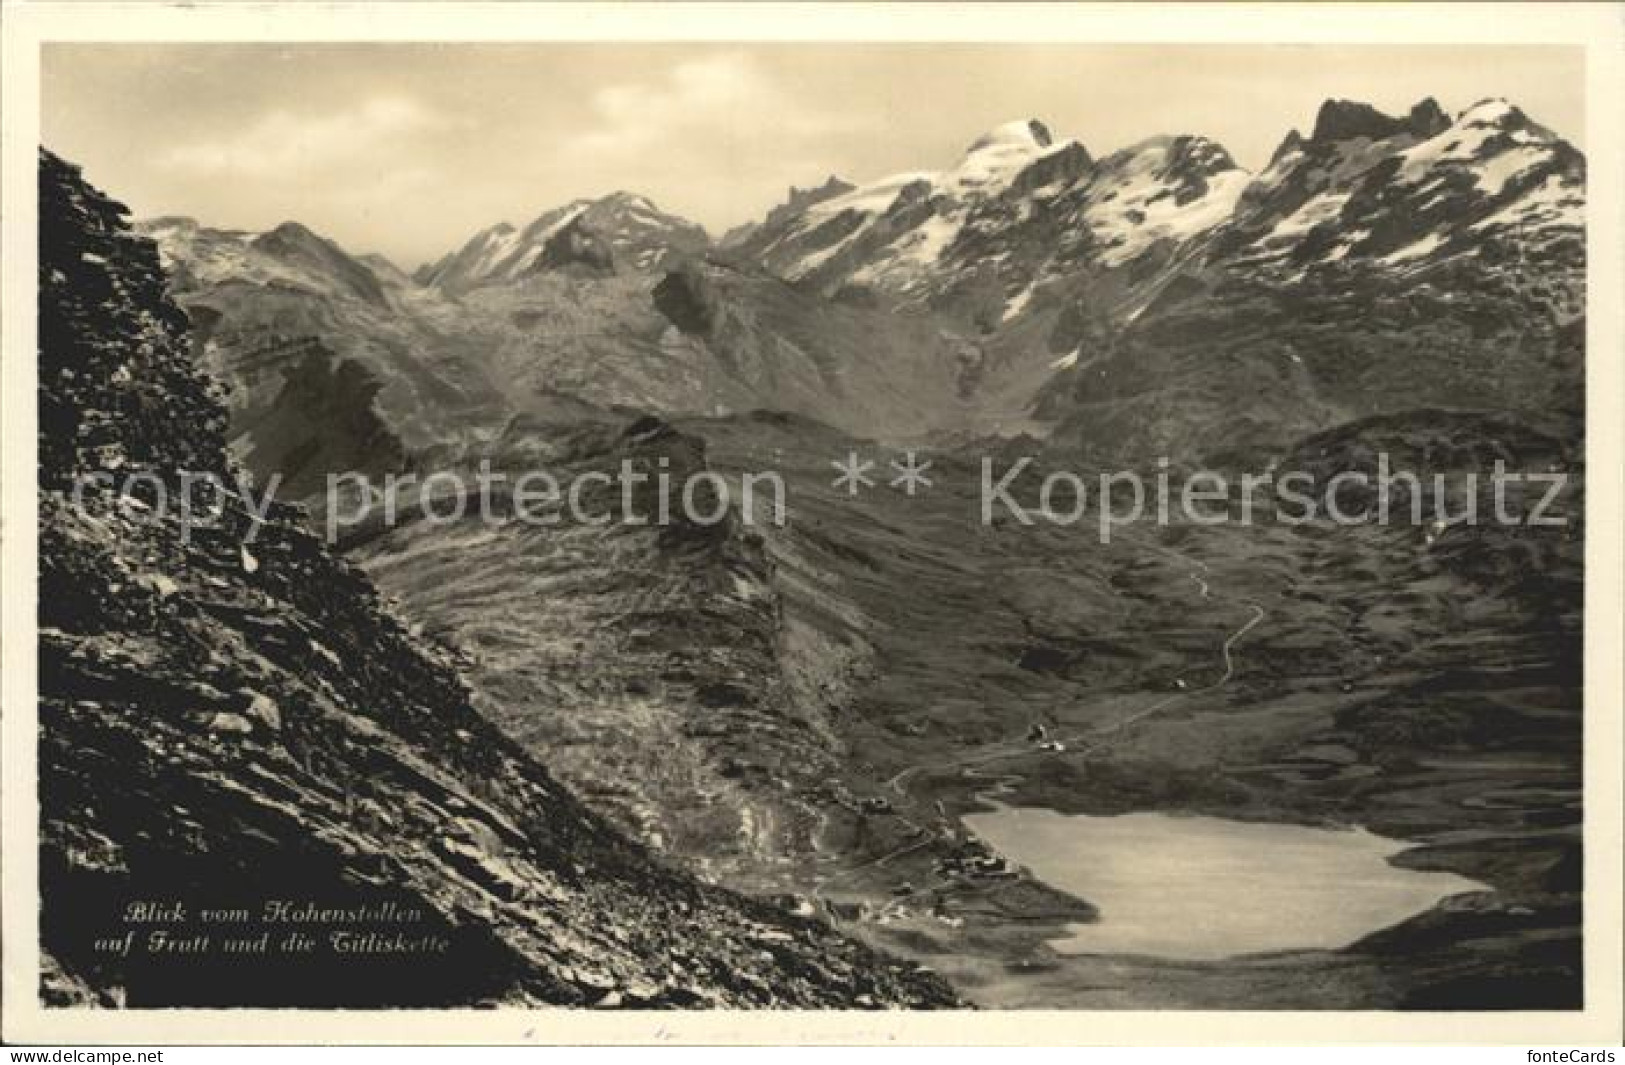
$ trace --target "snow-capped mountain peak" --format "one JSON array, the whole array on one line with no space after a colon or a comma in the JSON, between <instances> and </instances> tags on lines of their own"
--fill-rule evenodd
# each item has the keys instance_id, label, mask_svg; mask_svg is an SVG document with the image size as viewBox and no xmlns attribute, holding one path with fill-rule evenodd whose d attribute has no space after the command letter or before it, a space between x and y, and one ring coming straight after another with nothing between
<instances>
[{"instance_id":1,"label":"snow-capped mountain peak","mask_svg":"<svg viewBox=\"0 0 1625 1065\"><path fill-rule=\"evenodd\" d=\"M1562 260L1579 256L1583 241L1584 158L1574 148L1503 99L1481 100L1449 120L1431 99L1420 102L1403 119L1386 115L1366 106L1332 102L1322 107L1314 135L1307 141L1288 139L1268 169L1246 190L1228 241L1239 250L1239 262L1289 279L1309 271L1360 263L1384 272L1412 275L1453 258L1483 254L1487 238L1498 237L1514 246L1509 255Z\"/></svg>"}]
</instances>

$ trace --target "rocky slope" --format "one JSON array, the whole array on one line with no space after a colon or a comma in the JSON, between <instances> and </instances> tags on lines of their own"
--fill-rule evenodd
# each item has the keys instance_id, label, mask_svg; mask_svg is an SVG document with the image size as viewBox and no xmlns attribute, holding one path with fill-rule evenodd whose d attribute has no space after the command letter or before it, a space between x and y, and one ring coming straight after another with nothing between
<instances>
[{"instance_id":1,"label":"rocky slope","mask_svg":"<svg viewBox=\"0 0 1625 1065\"><path fill-rule=\"evenodd\" d=\"M785 892L797 886L761 874L783 855L808 853L818 813L807 797L837 771L842 746L820 704L798 683L787 638L779 575L760 531L740 520L737 498L722 522L707 526L685 516L678 491L662 492L653 477L669 476L673 485L710 466L705 439L648 416L631 422L607 417L593 424L524 423L496 450L458 465L471 470L479 460L516 477L541 464L566 483L587 475L616 476L624 460L651 478L632 495L639 521L619 520L618 488L595 494L589 521L563 511L550 523L486 522L472 512L455 523L412 521L358 530L347 542L348 553L415 621L458 654L479 710L552 768L585 801L652 846L726 882ZM662 510L675 516L669 525L651 523Z\"/></svg>"},{"instance_id":2,"label":"rocky slope","mask_svg":"<svg viewBox=\"0 0 1625 1065\"><path fill-rule=\"evenodd\" d=\"M227 493L210 528L184 532L157 492L177 490L183 470L234 481L225 448L226 414L191 361L186 318L168 298L154 246L127 231L120 206L84 184L75 169L48 153L41 156L40 725L42 938L45 1000L134 1006L555 1004L612 1006L933 1005L951 1001L942 984L843 939L820 923L698 883L659 864L583 807L470 704L467 690L444 658L408 635L359 572L325 552L289 507L274 505L256 529L245 499ZM367 914L261 919L263 905L279 900L320 910L365 907ZM144 475L134 487L100 483L74 498L69 486L90 472ZM292 922L316 944L309 952L252 945L263 933L282 945ZM395 946L337 952L331 934L384 940ZM129 953L106 946L131 932Z\"/></svg>"},{"instance_id":3,"label":"rocky slope","mask_svg":"<svg viewBox=\"0 0 1625 1065\"><path fill-rule=\"evenodd\" d=\"M1155 272L1151 255L1188 260L1218 235L1214 256L1241 265L1272 263L1301 272L1308 264L1365 260L1404 272L1500 236L1561 260L1576 251L1585 164L1577 150L1503 100L1485 100L1451 119L1429 98L1398 119L1356 102L1327 101L1309 138L1290 132L1264 171L1254 176L1236 165L1222 146L1198 135L1159 136L1096 160L1076 141L1057 142L1037 120L1000 126L975 142L954 170L899 175L859 187L832 184L793 196L760 223L727 242L728 249L762 262L779 275L832 292L854 284L900 300L949 294L962 301L976 278L996 283L1003 300L989 327L1018 316L1037 292L1067 275L1139 265L1142 272ZM1114 309L1124 319L1144 308L1129 303Z\"/></svg>"}]
</instances>

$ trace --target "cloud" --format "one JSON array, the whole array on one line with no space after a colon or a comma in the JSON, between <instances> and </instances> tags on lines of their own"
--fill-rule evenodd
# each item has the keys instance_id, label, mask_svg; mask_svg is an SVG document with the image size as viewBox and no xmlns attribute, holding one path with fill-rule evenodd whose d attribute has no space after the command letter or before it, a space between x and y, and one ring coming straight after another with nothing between
<instances>
[{"instance_id":1,"label":"cloud","mask_svg":"<svg viewBox=\"0 0 1625 1065\"><path fill-rule=\"evenodd\" d=\"M591 99L596 121L592 128L568 137L562 147L575 157L607 162L672 150L709 149L743 138L783 143L875 129L874 118L811 105L787 92L751 57L738 53L725 53L677 63L656 81L614 84L598 90Z\"/></svg>"},{"instance_id":2,"label":"cloud","mask_svg":"<svg viewBox=\"0 0 1625 1065\"><path fill-rule=\"evenodd\" d=\"M353 163L377 161L380 155L394 154L419 135L445 127L448 122L437 113L406 97L377 97L339 111L322 114L299 114L279 109L267 113L235 135L220 139L179 144L158 158L165 168L207 176L304 177L340 170Z\"/></svg>"}]
</instances>

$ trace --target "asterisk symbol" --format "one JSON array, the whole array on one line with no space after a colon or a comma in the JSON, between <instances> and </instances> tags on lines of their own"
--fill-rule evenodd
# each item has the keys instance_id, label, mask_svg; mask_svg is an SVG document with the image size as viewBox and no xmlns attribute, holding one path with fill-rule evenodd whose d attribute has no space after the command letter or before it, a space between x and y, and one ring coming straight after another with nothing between
<instances>
[{"instance_id":1,"label":"asterisk symbol","mask_svg":"<svg viewBox=\"0 0 1625 1065\"><path fill-rule=\"evenodd\" d=\"M919 461L912 450L906 452L904 460L900 462L894 459L889 462L891 466L899 474L889 482L892 487L902 487L907 495L913 496L918 488L930 488L933 482L923 474L932 467L932 460Z\"/></svg>"},{"instance_id":2,"label":"asterisk symbol","mask_svg":"<svg viewBox=\"0 0 1625 1065\"><path fill-rule=\"evenodd\" d=\"M832 482L833 487L845 489L849 495L856 496L862 487L873 487L874 483L867 475L874 467L874 463L863 458L853 451L849 451L845 462L832 460L830 465L840 473Z\"/></svg>"}]
</instances>

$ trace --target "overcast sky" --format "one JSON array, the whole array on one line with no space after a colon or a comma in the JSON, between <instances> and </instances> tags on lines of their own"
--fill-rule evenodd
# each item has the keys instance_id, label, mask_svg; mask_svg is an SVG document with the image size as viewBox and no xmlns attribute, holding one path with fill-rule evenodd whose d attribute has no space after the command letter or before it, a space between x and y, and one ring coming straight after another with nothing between
<instances>
[{"instance_id":1,"label":"overcast sky","mask_svg":"<svg viewBox=\"0 0 1625 1065\"><path fill-rule=\"evenodd\" d=\"M851 45L180 45L47 45L41 91L45 146L84 166L88 178L144 216L186 213L214 226L260 229L297 219L358 253L378 250L409 268L459 245L475 231L500 220L522 223L561 201L627 188L720 232L780 202L788 186L816 184L831 173L860 182L898 171L947 167L982 130L1012 119L1035 117L1099 156L1158 133L1202 133L1223 143L1242 166L1258 170L1289 128L1307 130L1322 99L1351 97L1396 112L1431 94L1452 114L1487 96L1503 96L1583 148L1583 56L1565 48L1335 46Z\"/></svg>"}]
</instances>

